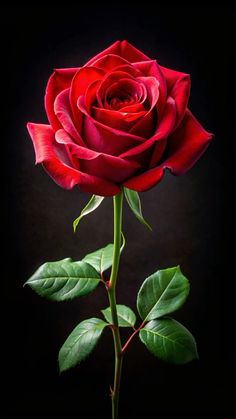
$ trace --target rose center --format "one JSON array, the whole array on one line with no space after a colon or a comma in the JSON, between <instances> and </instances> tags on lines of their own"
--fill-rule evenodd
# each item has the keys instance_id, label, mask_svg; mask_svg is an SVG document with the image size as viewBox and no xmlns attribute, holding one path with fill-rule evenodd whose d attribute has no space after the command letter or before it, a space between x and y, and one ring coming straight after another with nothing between
<instances>
[{"instance_id":1,"label":"rose center","mask_svg":"<svg viewBox=\"0 0 236 419\"><path fill-rule=\"evenodd\" d=\"M146 96L146 92L145 88L141 83L129 78L122 78L114 81L105 89L103 102L104 106L110 109L116 110L120 110L123 108L135 105L144 101Z\"/></svg>"},{"instance_id":2,"label":"rose center","mask_svg":"<svg viewBox=\"0 0 236 419\"><path fill-rule=\"evenodd\" d=\"M111 108L117 110L125 106L127 106L133 103L134 103L134 98L128 97L123 96L125 97L120 96L122 97L112 97L108 102Z\"/></svg>"}]
</instances>

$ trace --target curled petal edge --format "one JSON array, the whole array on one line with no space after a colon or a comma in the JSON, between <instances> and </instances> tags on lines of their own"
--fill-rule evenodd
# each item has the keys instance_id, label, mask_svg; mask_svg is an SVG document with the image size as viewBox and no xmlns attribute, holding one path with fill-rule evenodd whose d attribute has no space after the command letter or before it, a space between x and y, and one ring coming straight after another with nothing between
<instances>
[{"instance_id":1,"label":"curled petal edge","mask_svg":"<svg viewBox=\"0 0 236 419\"><path fill-rule=\"evenodd\" d=\"M102 196L113 196L120 192L120 187L113 183L96 176L87 174L69 166L60 160L53 145L54 141L54 133L50 125L28 123L27 128L31 137L35 149L36 159L36 163L42 163L44 168L51 178L60 186L65 189L71 189L77 185L82 191Z\"/></svg>"},{"instance_id":2,"label":"curled petal edge","mask_svg":"<svg viewBox=\"0 0 236 419\"><path fill-rule=\"evenodd\" d=\"M164 161L160 165L134 177L123 183L123 186L138 191L145 191L151 188L161 181L164 174L165 169L167 169L174 175L181 175L188 171L197 161L205 151L214 135L206 131L203 128L188 109L181 123L173 135L169 138L166 156Z\"/></svg>"}]
</instances>

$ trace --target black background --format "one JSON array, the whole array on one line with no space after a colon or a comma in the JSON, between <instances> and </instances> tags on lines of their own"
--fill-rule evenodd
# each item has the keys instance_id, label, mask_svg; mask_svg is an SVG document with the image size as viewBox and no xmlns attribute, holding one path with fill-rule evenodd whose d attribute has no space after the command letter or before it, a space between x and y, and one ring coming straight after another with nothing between
<instances>
[{"instance_id":1,"label":"black background","mask_svg":"<svg viewBox=\"0 0 236 419\"><path fill-rule=\"evenodd\" d=\"M44 300L22 285L38 266L46 260L57 260L69 256L77 259L112 240L112 199L107 199L97 211L81 222L77 233L73 235L72 222L89 198L76 189L69 192L61 189L47 176L41 167L35 167L33 148L25 127L26 121L47 122L43 105L43 98L46 82L53 68L81 66L91 57L118 39L126 39L162 65L191 74L192 86L189 107L206 129L215 134L215 139L205 154L190 172L179 178L166 174L162 182L151 190L141 195L144 214L153 227L152 234L139 224L125 205L123 230L127 239L127 246L122 256L118 292L118 303L124 303L135 309L135 296L144 278L156 270L178 264L191 283L191 292L186 305L174 315L192 331L198 343L200 359L185 366L178 367L162 363L152 356L137 339L128 349L124 365L120 406L120 418L202 417L207 414L213 417L230 417L233 412L233 386L230 382L234 377L234 346L232 339L236 330L230 314L233 301L233 287L235 279L232 245L233 145L234 139L228 127L232 82L235 78L231 60L234 53L233 27L236 16L232 6L209 4L191 6L186 3L168 4L144 1L139 3L72 3L41 5L2 6L2 66L4 73L1 87L8 92L1 98L4 105L6 133L2 140L4 151L1 160L4 171L2 186L6 191L7 214L2 220L4 228L2 240L6 254L1 262L5 272L1 280L7 289L2 300L4 308L2 324L7 326L7 335L3 331L2 344L5 351L2 364L6 372L3 383L6 390L7 417L51 417L107 418L110 413L109 386L112 382L113 352L110 330L106 330L94 353L78 367L61 375L58 374L57 353L64 340L79 321L92 316L99 316L99 310L108 304L102 286L89 296L67 303L54 303Z\"/></svg>"}]
</instances>

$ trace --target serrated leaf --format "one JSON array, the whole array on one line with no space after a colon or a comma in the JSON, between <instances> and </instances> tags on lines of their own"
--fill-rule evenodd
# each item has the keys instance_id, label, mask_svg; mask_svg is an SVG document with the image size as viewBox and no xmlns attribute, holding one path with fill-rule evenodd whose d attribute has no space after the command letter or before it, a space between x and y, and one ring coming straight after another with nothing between
<instances>
[{"instance_id":1,"label":"serrated leaf","mask_svg":"<svg viewBox=\"0 0 236 419\"><path fill-rule=\"evenodd\" d=\"M93 195L89 201L83 209L78 217L74 220L73 225L74 233L81 219L85 216L97 209L104 199L104 197L95 195Z\"/></svg>"},{"instance_id":2,"label":"serrated leaf","mask_svg":"<svg viewBox=\"0 0 236 419\"><path fill-rule=\"evenodd\" d=\"M88 263L95 268L98 273L102 273L106 270L112 265L113 249L113 244L108 244L108 245L104 247L86 255L82 260L83 261Z\"/></svg>"},{"instance_id":3,"label":"serrated leaf","mask_svg":"<svg viewBox=\"0 0 236 419\"><path fill-rule=\"evenodd\" d=\"M138 220L146 227L150 230L152 231L152 229L151 227L143 217L142 213L141 202L138 194L136 191L126 188L124 188L124 192L126 200L130 208Z\"/></svg>"},{"instance_id":4,"label":"serrated leaf","mask_svg":"<svg viewBox=\"0 0 236 419\"><path fill-rule=\"evenodd\" d=\"M85 295L89 293L95 289L99 282L100 278L96 270L86 262L74 262L69 258L63 260L54 262L48 262L44 264L39 268L36 271L29 279L26 283L29 286L40 295L54 301L62 301Z\"/></svg>"},{"instance_id":5,"label":"serrated leaf","mask_svg":"<svg viewBox=\"0 0 236 419\"><path fill-rule=\"evenodd\" d=\"M75 327L75 328L69 336L61 348L59 352L59 367L61 372L73 367L79 363L87 357L92 351L96 345L101 335L103 330L107 325L107 323L100 319L96 318L92 318L83 321Z\"/></svg>"},{"instance_id":6,"label":"serrated leaf","mask_svg":"<svg viewBox=\"0 0 236 419\"><path fill-rule=\"evenodd\" d=\"M136 316L134 312L128 307L124 305L121 305L117 304L116 307L117 308L118 324L121 327L134 327L136 320ZM108 323L112 324L112 319L111 310L109 306L107 309L101 310L104 316Z\"/></svg>"},{"instance_id":7,"label":"serrated leaf","mask_svg":"<svg viewBox=\"0 0 236 419\"><path fill-rule=\"evenodd\" d=\"M189 283L186 277L182 273L179 266L157 271L145 280L138 293L137 300L137 309L143 321L148 321L168 314L180 308L187 298L189 291Z\"/></svg>"},{"instance_id":8,"label":"serrated leaf","mask_svg":"<svg viewBox=\"0 0 236 419\"><path fill-rule=\"evenodd\" d=\"M160 319L156 320L153 320L148 323L140 330L139 335L141 341L145 344L149 351L159 358L165 361L176 364L184 364L189 362L194 359L198 358L196 343L194 338L192 335L183 325L172 319Z\"/></svg>"},{"instance_id":9,"label":"serrated leaf","mask_svg":"<svg viewBox=\"0 0 236 419\"><path fill-rule=\"evenodd\" d=\"M102 273L106 270L110 268L112 266L113 256L113 251L114 245L112 244L108 244L108 245L104 247L86 255L82 260L83 261L87 263L88 263L95 268L98 273ZM125 245L125 238L123 234L122 232L122 240L121 253Z\"/></svg>"}]
</instances>

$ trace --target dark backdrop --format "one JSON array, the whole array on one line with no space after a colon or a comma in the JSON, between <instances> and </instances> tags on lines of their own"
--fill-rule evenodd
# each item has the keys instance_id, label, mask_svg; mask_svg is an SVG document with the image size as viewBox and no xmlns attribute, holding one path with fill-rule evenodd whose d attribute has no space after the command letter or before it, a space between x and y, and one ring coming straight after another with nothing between
<instances>
[{"instance_id":1,"label":"dark backdrop","mask_svg":"<svg viewBox=\"0 0 236 419\"><path fill-rule=\"evenodd\" d=\"M72 233L72 223L89 197L76 189L69 192L61 189L47 176L41 167L35 167L33 148L25 127L27 121L46 122L43 100L45 85L53 68L83 65L88 59L118 39L126 39L165 66L191 74L192 85L190 108L206 128L215 134L215 139L203 157L190 172L179 178L166 174L162 182L151 190L141 195L144 214L153 227L151 234L135 219L126 206L124 213L124 231L128 245L122 256L117 302L128 304L135 310L135 296L143 279L157 269L179 264L191 283L191 293L186 304L176 315L194 334L198 343L200 360L181 367L164 364L153 357L137 339L127 352L124 366L120 404L121 419L131 418L200 417L207 415L225 417L231 416L233 408L230 379L234 378L233 348L232 337L235 328L230 316L230 298L233 294L234 270L230 268L234 261L230 237L232 232L233 146L233 138L227 131L231 81L233 73L228 64L234 52L233 33L235 14L232 7L216 5L192 6L178 2L177 6L145 1L140 3L94 3L88 2L49 6L2 6L2 66L4 70L2 85L8 92L3 98L7 130L2 142L6 146L0 162L4 165L4 181L1 186L6 188L7 217L2 218L4 229L2 240L6 252L1 265L5 270L1 283L5 284L3 325L7 324L8 333L1 336L5 353L2 363L6 373L3 383L6 390L7 417L51 417L105 418L110 415L109 386L112 382L113 356L112 339L107 329L94 353L78 367L61 375L58 374L57 353L64 340L78 322L90 316L99 316L99 310L108 304L102 288L98 288L92 295L67 303L53 303L42 299L22 284L42 262L71 256L76 259L112 240L112 200L107 198L99 209L82 222L76 234Z\"/></svg>"}]
</instances>

